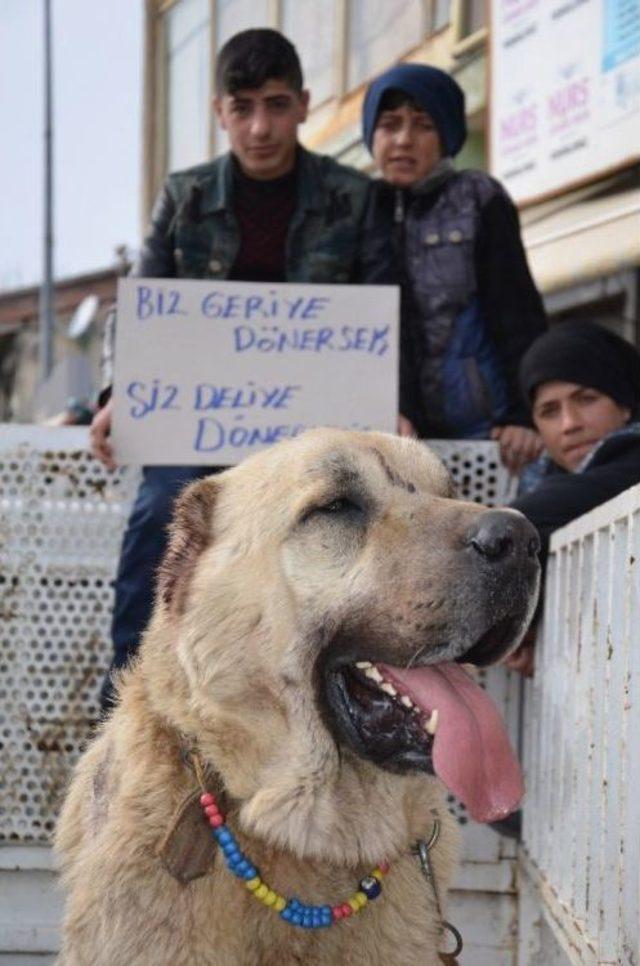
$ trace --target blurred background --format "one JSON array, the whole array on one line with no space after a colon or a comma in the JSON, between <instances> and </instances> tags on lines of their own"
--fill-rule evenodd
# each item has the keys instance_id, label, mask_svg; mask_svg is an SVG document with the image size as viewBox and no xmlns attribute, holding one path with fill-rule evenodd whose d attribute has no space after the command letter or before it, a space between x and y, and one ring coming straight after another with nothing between
<instances>
[{"instance_id":1,"label":"blurred background","mask_svg":"<svg viewBox=\"0 0 640 966\"><path fill-rule=\"evenodd\" d=\"M312 96L312 110L302 136L307 145L367 170L371 159L361 143L359 116L364 87L378 72L401 60L433 63L452 72L465 91L471 135L457 165L485 168L500 178L520 206L530 264L553 321L569 317L595 319L637 342L640 236L640 0L348 0L120 0L88 4L80 0L3 0L0 16L1 129L0 176L4 198L0 218L0 421L37 422L61 410L69 400L90 401L98 387L99 346L105 314L115 295L117 276L126 272L140 241L154 197L167 171L197 164L225 150L227 144L210 111L216 51L235 31L266 24L283 30L298 47ZM47 197L52 225L51 362L45 372L38 356ZM51 95L51 190L45 190L45 87ZM52 66L48 86L45 65L45 8L51 9L50 49Z\"/></svg>"}]
</instances>

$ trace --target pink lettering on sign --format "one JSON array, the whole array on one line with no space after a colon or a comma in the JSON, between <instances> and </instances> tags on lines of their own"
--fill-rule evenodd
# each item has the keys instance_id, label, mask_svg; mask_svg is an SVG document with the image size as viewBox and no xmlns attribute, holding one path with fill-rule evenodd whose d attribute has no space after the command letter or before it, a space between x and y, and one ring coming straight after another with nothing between
<instances>
[{"instance_id":1,"label":"pink lettering on sign","mask_svg":"<svg viewBox=\"0 0 640 966\"><path fill-rule=\"evenodd\" d=\"M548 106L550 115L554 118L564 117L568 114L585 107L589 100L590 91L589 88L589 78L585 78L570 83L558 89L551 94L548 100Z\"/></svg>"},{"instance_id":2,"label":"pink lettering on sign","mask_svg":"<svg viewBox=\"0 0 640 966\"><path fill-rule=\"evenodd\" d=\"M573 128L587 119L590 113L590 98L591 94L589 78L585 77L571 82L556 89L549 97L547 101L547 108L550 134L556 134Z\"/></svg>"},{"instance_id":3,"label":"pink lettering on sign","mask_svg":"<svg viewBox=\"0 0 640 966\"><path fill-rule=\"evenodd\" d=\"M536 104L528 104L502 119L500 125L500 137L502 151L506 154L511 154L535 143L538 131L538 110Z\"/></svg>"}]
</instances>

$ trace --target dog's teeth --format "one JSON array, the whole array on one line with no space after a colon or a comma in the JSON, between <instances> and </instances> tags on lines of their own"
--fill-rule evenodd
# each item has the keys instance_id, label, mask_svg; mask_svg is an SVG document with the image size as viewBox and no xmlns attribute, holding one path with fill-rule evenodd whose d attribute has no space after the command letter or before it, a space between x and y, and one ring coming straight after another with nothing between
<instances>
[{"instance_id":1,"label":"dog's teeth","mask_svg":"<svg viewBox=\"0 0 640 966\"><path fill-rule=\"evenodd\" d=\"M380 689L391 696L397 696L397 691L389 682L385 682L380 685Z\"/></svg>"},{"instance_id":2,"label":"dog's teeth","mask_svg":"<svg viewBox=\"0 0 640 966\"><path fill-rule=\"evenodd\" d=\"M400 702L406 707L410 709L414 708L412 700L406 695L402 695L400 699Z\"/></svg>"},{"instance_id":3,"label":"dog's teeth","mask_svg":"<svg viewBox=\"0 0 640 966\"><path fill-rule=\"evenodd\" d=\"M356 668L364 670L371 668L373 666L371 662L365 661L359 661L361 662L356 662Z\"/></svg>"},{"instance_id":4,"label":"dog's teeth","mask_svg":"<svg viewBox=\"0 0 640 966\"><path fill-rule=\"evenodd\" d=\"M434 709L429 719L425 722L424 727L427 732L431 735L435 735L437 727L438 721L438 710Z\"/></svg>"},{"instance_id":5,"label":"dog's teeth","mask_svg":"<svg viewBox=\"0 0 640 966\"><path fill-rule=\"evenodd\" d=\"M366 676L371 679L375 682L379 684L383 682L383 678L381 674L375 666L369 666L365 671Z\"/></svg>"}]
</instances>

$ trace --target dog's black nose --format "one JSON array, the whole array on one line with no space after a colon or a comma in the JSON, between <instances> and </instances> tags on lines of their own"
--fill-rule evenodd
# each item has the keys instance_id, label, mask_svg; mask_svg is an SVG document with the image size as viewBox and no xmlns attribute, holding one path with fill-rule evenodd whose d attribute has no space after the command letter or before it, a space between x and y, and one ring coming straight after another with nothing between
<instances>
[{"instance_id":1,"label":"dog's black nose","mask_svg":"<svg viewBox=\"0 0 640 966\"><path fill-rule=\"evenodd\" d=\"M540 550L540 539L534 526L522 514L512 511L493 510L479 516L467 533L467 544L487 561L493 563L501 563L511 559L527 557L534 558Z\"/></svg>"}]
</instances>

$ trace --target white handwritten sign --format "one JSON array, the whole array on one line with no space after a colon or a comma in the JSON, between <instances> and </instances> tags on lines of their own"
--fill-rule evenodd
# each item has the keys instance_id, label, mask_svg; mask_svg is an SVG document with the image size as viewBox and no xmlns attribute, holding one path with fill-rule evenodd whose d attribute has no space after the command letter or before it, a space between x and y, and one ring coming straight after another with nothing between
<instances>
[{"instance_id":1,"label":"white handwritten sign","mask_svg":"<svg viewBox=\"0 0 640 966\"><path fill-rule=\"evenodd\" d=\"M399 289L388 286L330 286L160 279L128 279L119 281L115 370L113 435L116 458L120 463L232 465L255 451L319 425L395 431L398 402L398 333Z\"/></svg>"}]
</instances>

